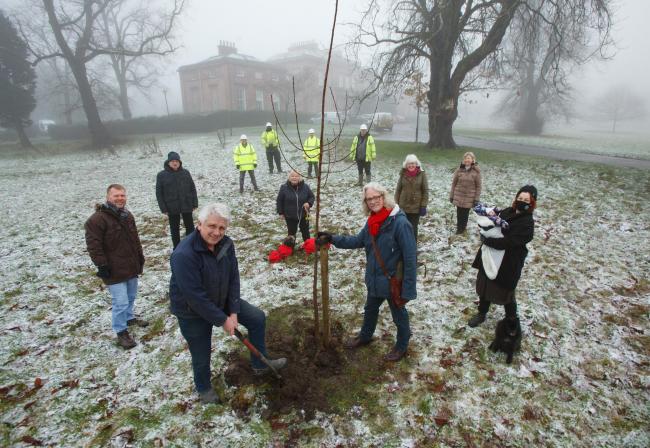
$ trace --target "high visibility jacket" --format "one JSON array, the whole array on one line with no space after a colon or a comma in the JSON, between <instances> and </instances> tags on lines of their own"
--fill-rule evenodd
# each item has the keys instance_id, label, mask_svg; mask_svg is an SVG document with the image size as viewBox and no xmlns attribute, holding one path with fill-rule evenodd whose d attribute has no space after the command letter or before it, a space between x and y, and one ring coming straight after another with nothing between
<instances>
[{"instance_id":1,"label":"high visibility jacket","mask_svg":"<svg viewBox=\"0 0 650 448\"><path fill-rule=\"evenodd\" d=\"M374 139L371 135L367 134L366 150L366 154L365 161L369 162L373 161L376 157L376 149ZM350 159L355 161L356 157L356 152L358 141L359 135L356 135L353 139L350 151Z\"/></svg>"},{"instance_id":2,"label":"high visibility jacket","mask_svg":"<svg viewBox=\"0 0 650 448\"><path fill-rule=\"evenodd\" d=\"M320 153L320 139L314 136L312 137L308 137L305 141L303 146L304 150L303 154L305 161L310 162L318 162Z\"/></svg>"},{"instance_id":3,"label":"high visibility jacket","mask_svg":"<svg viewBox=\"0 0 650 448\"><path fill-rule=\"evenodd\" d=\"M254 170L257 163L257 156L254 148L251 143L247 143L247 146L245 147L240 143L234 150L234 159L235 165L238 165L240 171L250 171Z\"/></svg>"},{"instance_id":4,"label":"high visibility jacket","mask_svg":"<svg viewBox=\"0 0 650 448\"><path fill-rule=\"evenodd\" d=\"M264 131L261 136L261 140L265 148L271 147L269 146L279 147L279 139L277 133L273 128L271 131Z\"/></svg>"}]
</instances>

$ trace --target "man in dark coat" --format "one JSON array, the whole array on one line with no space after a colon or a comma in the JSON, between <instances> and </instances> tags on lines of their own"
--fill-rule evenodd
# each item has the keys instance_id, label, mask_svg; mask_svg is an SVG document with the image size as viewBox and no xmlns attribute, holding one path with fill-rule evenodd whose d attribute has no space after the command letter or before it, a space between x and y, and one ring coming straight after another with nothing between
<instances>
[{"instance_id":1,"label":"man in dark coat","mask_svg":"<svg viewBox=\"0 0 650 448\"><path fill-rule=\"evenodd\" d=\"M276 201L276 208L277 212L281 218L285 219L288 231L288 235L295 236L299 226L301 233L304 242L310 238L310 233L308 217L310 209L313 205L315 198L309 186L305 183L300 174L293 170L289 174L287 182L281 185Z\"/></svg>"},{"instance_id":2,"label":"man in dark coat","mask_svg":"<svg viewBox=\"0 0 650 448\"><path fill-rule=\"evenodd\" d=\"M156 183L156 195L159 207L162 213L168 216L170 231L174 250L180 242L180 220L182 216L187 236L194 230L192 213L198 206L198 199L195 185L190 172L182 167L182 162L178 153L173 151L168 153L168 157L164 164L164 169L158 173Z\"/></svg>"},{"instance_id":3,"label":"man in dark coat","mask_svg":"<svg viewBox=\"0 0 650 448\"><path fill-rule=\"evenodd\" d=\"M117 343L125 349L133 348L136 344L126 328L131 325L148 326L148 322L135 318L133 309L138 287L138 277L143 271L144 257L133 215L125 208L127 199L125 187L117 184L108 186L105 204L97 204L95 213L85 222L85 236L88 252L98 271L96 275L102 279L112 296L112 328L117 334Z\"/></svg>"},{"instance_id":4,"label":"man in dark coat","mask_svg":"<svg viewBox=\"0 0 650 448\"><path fill-rule=\"evenodd\" d=\"M210 365L212 326L223 327L225 333L232 336L240 323L247 328L250 342L267 358L265 342L265 316L263 311L240 298L240 281L237 258L233 241L225 234L231 218L229 209L224 204L210 204L203 207L199 213L197 229L182 241L171 257L170 310L177 317L181 333L187 342L191 355L195 386L202 403L217 403L219 399L210 382ZM259 358L251 355L251 362L254 373L258 375L266 373L270 370ZM286 365L285 357L268 361L277 371Z\"/></svg>"}]
</instances>

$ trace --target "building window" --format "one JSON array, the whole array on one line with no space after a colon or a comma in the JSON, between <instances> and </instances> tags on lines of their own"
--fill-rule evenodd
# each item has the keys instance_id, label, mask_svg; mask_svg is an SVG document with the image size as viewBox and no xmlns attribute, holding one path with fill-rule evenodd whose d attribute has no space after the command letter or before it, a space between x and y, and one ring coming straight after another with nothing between
<instances>
[{"instance_id":1,"label":"building window","mask_svg":"<svg viewBox=\"0 0 650 448\"><path fill-rule=\"evenodd\" d=\"M216 70L209 70L208 74L208 78L209 78L213 79L217 77L217 75Z\"/></svg>"},{"instance_id":2,"label":"building window","mask_svg":"<svg viewBox=\"0 0 650 448\"><path fill-rule=\"evenodd\" d=\"M276 111L279 111L280 109L280 104L281 106L279 95L276 91L272 95L273 104Z\"/></svg>"},{"instance_id":3,"label":"building window","mask_svg":"<svg viewBox=\"0 0 650 448\"><path fill-rule=\"evenodd\" d=\"M238 78L244 78L245 76L246 75L244 70L240 68L239 68L235 70L237 71L236 72L235 76Z\"/></svg>"},{"instance_id":4,"label":"building window","mask_svg":"<svg viewBox=\"0 0 650 448\"><path fill-rule=\"evenodd\" d=\"M271 77L272 81L276 82L279 81L279 76L277 74L273 74Z\"/></svg>"},{"instance_id":5,"label":"building window","mask_svg":"<svg viewBox=\"0 0 650 448\"><path fill-rule=\"evenodd\" d=\"M263 78L263 74L260 72L255 72L255 79L260 80L264 79Z\"/></svg>"},{"instance_id":6,"label":"building window","mask_svg":"<svg viewBox=\"0 0 650 448\"><path fill-rule=\"evenodd\" d=\"M210 85L209 89L210 91L210 98L211 110L215 111L219 110L218 97L218 89L217 85Z\"/></svg>"},{"instance_id":7,"label":"building window","mask_svg":"<svg viewBox=\"0 0 650 448\"><path fill-rule=\"evenodd\" d=\"M199 111L200 111L200 95L199 88L196 86L192 86L190 89L190 107L192 112Z\"/></svg>"},{"instance_id":8,"label":"building window","mask_svg":"<svg viewBox=\"0 0 650 448\"><path fill-rule=\"evenodd\" d=\"M264 91L259 89L257 90L256 91L256 110L260 111L264 110Z\"/></svg>"},{"instance_id":9,"label":"building window","mask_svg":"<svg viewBox=\"0 0 650 448\"><path fill-rule=\"evenodd\" d=\"M238 87L237 90L237 104L238 110L245 111L246 111L246 89L243 87Z\"/></svg>"}]
</instances>

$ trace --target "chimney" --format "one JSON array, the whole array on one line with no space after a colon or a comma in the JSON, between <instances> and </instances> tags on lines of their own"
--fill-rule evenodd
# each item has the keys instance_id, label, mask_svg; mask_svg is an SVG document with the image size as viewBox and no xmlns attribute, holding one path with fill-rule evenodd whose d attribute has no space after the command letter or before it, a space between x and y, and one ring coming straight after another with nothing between
<instances>
[{"instance_id":1,"label":"chimney","mask_svg":"<svg viewBox=\"0 0 650 448\"><path fill-rule=\"evenodd\" d=\"M226 56L232 54L236 54L237 52L236 46L235 46L234 42L226 41L223 40L219 42L218 48L218 52L219 56Z\"/></svg>"}]
</instances>

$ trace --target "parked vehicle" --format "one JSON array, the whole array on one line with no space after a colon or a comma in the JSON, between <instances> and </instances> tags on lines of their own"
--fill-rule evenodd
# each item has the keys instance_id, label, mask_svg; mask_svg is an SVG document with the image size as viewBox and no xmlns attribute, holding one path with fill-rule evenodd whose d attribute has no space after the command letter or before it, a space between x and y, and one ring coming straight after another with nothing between
<instances>
[{"instance_id":1,"label":"parked vehicle","mask_svg":"<svg viewBox=\"0 0 650 448\"><path fill-rule=\"evenodd\" d=\"M340 115L336 112L325 112L325 118L324 120L325 124L338 124L343 121L343 118L339 116ZM319 113L318 115L311 118L311 123L313 124L317 124L317 125L321 123L321 116Z\"/></svg>"},{"instance_id":2,"label":"parked vehicle","mask_svg":"<svg viewBox=\"0 0 650 448\"><path fill-rule=\"evenodd\" d=\"M392 113L386 112L378 112L374 114L363 114L364 121L368 126L375 130L392 131L394 122L393 118Z\"/></svg>"}]
</instances>

